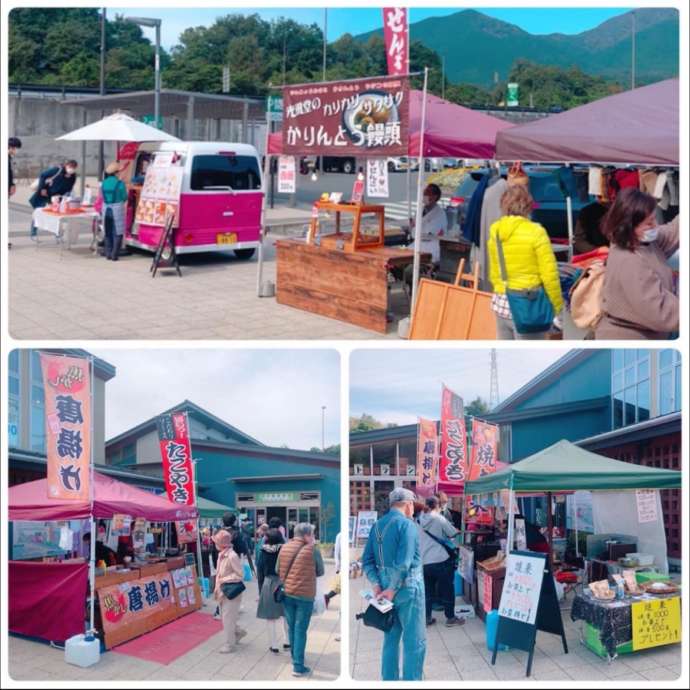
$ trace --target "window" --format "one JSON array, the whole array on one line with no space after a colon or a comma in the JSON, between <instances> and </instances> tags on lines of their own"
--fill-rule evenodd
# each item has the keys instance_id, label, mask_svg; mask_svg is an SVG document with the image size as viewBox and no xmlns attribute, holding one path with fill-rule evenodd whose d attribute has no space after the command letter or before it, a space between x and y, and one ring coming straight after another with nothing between
<instances>
[{"instance_id":1,"label":"window","mask_svg":"<svg viewBox=\"0 0 690 690\"><path fill-rule=\"evenodd\" d=\"M372 446L373 452L373 474L383 476L392 476L397 474L396 451L396 442L389 442L376 444Z\"/></svg>"},{"instance_id":2,"label":"window","mask_svg":"<svg viewBox=\"0 0 690 690\"><path fill-rule=\"evenodd\" d=\"M352 447L351 446L349 455L350 471L350 476L367 476L371 475L370 446L365 444L364 446Z\"/></svg>"},{"instance_id":3,"label":"window","mask_svg":"<svg viewBox=\"0 0 690 690\"><path fill-rule=\"evenodd\" d=\"M191 189L198 191L229 188L236 191L257 190L261 188L261 180L257 158L250 156L237 156L230 154L224 155L199 155L195 156L192 163L191 184Z\"/></svg>"},{"instance_id":4,"label":"window","mask_svg":"<svg viewBox=\"0 0 690 690\"><path fill-rule=\"evenodd\" d=\"M416 476L417 448L417 443L416 438L409 440L403 440L399 442L399 476Z\"/></svg>"},{"instance_id":5,"label":"window","mask_svg":"<svg viewBox=\"0 0 690 690\"><path fill-rule=\"evenodd\" d=\"M612 427L616 429L647 420L651 417L650 357L650 350L639 350L628 349L624 350L614 350L612 354Z\"/></svg>"},{"instance_id":6,"label":"window","mask_svg":"<svg viewBox=\"0 0 690 690\"><path fill-rule=\"evenodd\" d=\"M8 443L10 447L16 447L19 445L20 403L20 362L19 350L14 349L9 355L8 408Z\"/></svg>"},{"instance_id":7,"label":"window","mask_svg":"<svg viewBox=\"0 0 690 690\"><path fill-rule=\"evenodd\" d=\"M43 383L39 354L37 351L31 351L31 365L30 384L31 394L30 417L30 448L32 451L45 452L45 407Z\"/></svg>"},{"instance_id":8,"label":"window","mask_svg":"<svg viewBox=\"0 0 690 690\"><path fill-rule=\"evenodd\" d=\"M681 357L677 350L662 350L657 352L658 372L658 402L659 414L663 415L678 411L681 409Z\"/></svg>"}]
</instances>

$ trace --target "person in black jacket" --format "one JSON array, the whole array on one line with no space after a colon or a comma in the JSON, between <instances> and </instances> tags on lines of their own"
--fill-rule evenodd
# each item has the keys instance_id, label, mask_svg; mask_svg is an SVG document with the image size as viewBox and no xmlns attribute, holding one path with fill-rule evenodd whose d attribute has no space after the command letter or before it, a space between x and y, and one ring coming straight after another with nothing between
<instances>
[{"instance_id":1,"label":"person in black jacket","mask_svg":"<svg viewBox=\"0 0 690 690\"><path fill-rule=\"evenodd\" d=\"M43 171L39 176L37 189L29 199L29 203L34 209L43 207L50 203L53 196L64 196L70 194L76 181L76 175L78 164L76 160L67 160L60 166L55 166ZM36 238L37 230L32 221L31 228L31 237Z\"/></svg>"}]
</instances>

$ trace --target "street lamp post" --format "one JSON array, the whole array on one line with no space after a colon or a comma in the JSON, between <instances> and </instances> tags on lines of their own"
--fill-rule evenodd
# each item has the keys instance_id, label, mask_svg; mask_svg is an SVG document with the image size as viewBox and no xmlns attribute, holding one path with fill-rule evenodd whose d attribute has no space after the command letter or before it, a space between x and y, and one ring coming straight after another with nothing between
<instances>
[{"instance_id":1,"label":"street lamp post","mask_svg":"<svg viewBox=\"0 0 690 690\"><path fill-rule=\"evenodd\" d=\"M127 19L141 26L146 27L155 28L155 72L154 95L154 117L155 127L159 127L160 107L160 93L161 89L160 68L160 31L162 20L157 18L129 17Z\"/></svg>"}]
</instances>

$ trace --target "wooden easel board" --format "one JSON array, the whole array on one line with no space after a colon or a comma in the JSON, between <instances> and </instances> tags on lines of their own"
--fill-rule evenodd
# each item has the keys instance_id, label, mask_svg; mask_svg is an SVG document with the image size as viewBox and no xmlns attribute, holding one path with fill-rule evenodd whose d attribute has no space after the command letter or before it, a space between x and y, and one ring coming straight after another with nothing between
<instances>
[{"instance_id":1,"label":"wooden easel board","mask_svg":"<svg viewBox=\"0 0 690 690\"><path fill-rule=\"evenodd\" d=\"M446 340L496 340L495 318L491 308L492 294L457 285L424 278L420 280L409 339Z\"/></svg>"},{"instance_id":2,"label":"wooden easel board","mask_svg":"<svg viewBox=\"0 0 690 690\"><path fill-rule=\"evenodd\" d=\"M569 653L557 595L553 577L546 554L528 551L512 551L507 558L506 574L499 606L499 618L491 664L496 665L497 652L501 644L528 652L526 675L528 678L531 673L537 630L560 635L565 653Z\"/></svg>"}]
</instances>

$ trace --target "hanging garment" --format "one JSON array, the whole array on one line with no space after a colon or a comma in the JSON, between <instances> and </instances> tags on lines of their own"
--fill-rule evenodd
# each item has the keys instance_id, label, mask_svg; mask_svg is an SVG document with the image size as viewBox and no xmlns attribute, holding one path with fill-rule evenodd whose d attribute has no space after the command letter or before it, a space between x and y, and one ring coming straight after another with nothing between
<instances>
[{"instance_id":1,"label":"hanging garment","mask_svg":"<svg viewBox=\"0 0 690 690\"><path fill-rule=\"evenodd\" d=\"M489 174L484 174L481 179L471 198L468 208L465 220L462 227L462 234L465 239L473 244L480 245L480 230L481 213L484 197L489 181Z\"/></svg>"},{"instance_id":2,"label":"hanging garment","mask_svg":"<svg viewBox=\"0 0 690 690\"><path fill-rule=\"evenodd\" d=\"M632 170L623 169L615 171L614 176L615 180L618 185L618 191L628 187L634 187L639 189L639 174L637 170Z\"/></svg>"},{"instance_id":3,"label":"hanging garment","mask_svg":"<svg viewBox=\"0 0 690 690\"><path fill-rule=\"evenodd\" d=\"M648 169L640 171L639 178L640 183L639 186L640 191L654 196L658 174L654 169Z\"/></svg>"},{"instance_id":4,"label":"hanging garment","mask_svg":"<svg viewBox=\"0 0 690 690\"><path fill-rule=\"evenodd\" d=\"M654 189L652 195L659 200L662 199L668 176L666 172L660 172L657 176Z\"/></svg>"},{"instance_id":5,"label":"hanging garment","mask_svg":"<svg viewBox=\"0 0 690 690\"><path fill-rule=\"evenodd\" d=\"M598 166L590 166L588 173L588 194L595 196L601 196L602 182L602 168Z\"/></svg>"}]
</instances>

